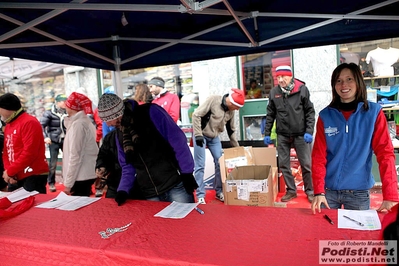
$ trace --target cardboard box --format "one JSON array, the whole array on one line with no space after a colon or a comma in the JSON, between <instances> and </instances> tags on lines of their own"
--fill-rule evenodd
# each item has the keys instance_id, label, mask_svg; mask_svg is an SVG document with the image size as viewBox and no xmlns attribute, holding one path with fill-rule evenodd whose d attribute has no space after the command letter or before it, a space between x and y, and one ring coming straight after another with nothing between
<instances>
[{"instance_id":1,"label":"cardboard box","mask_svg":"<svg viewBox=\"0 0 399 266\"><path fill-rule=\"evenodd\" d=\"M229 174L236 166L253 165L255 164L254 153L253 155L252 147L234 147L232 148L224 149L224 153L222 154L223 160L219 159L221 171L222 181L223 183L226 178L227 174ZM223 172L222 174L222 170L223 168Z\"/></svg>"},{"instance_id":2,"label":"cardboard box","mask_svg":"<svg viewBox=\"0 0 399 266\"><path fill-rule=\"evenodd\" d=\"M224 153L219 160L225 200L225 205L258 206L273 206L278 194L278 178L276 152L276 148L233 147L235 148L224 149ZM246 159L246 166L238 158L242 160ZM238 165L233 165L233 162L238 162Z\"/></svg>"}]
</instances>

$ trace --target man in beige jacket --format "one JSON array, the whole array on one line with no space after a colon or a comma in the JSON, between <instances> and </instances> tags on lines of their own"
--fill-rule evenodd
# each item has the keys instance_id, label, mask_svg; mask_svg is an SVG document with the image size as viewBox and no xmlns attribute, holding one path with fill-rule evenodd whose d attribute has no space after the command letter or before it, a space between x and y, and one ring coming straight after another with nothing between
<instances>
[{"instance_id":1,"label":"man in beige jacket","mask_svg":"<svg viewBox=\"0 0 399 266\"><path fill-rule=\"evenodd\" d=\"M234 119L235 111L242 107L245 102L245 95L243 91L239 89L231 89L230 93L222 96L218 95L212 95L203 103L197 108L193 114L192 119L195 139L194 144L194 159L195 163L194 174L198 187L196 191L197 201L202 204L205 204L205 189L203 180L205 164L205 148L208 147L214 159L215 169L215 176L213 186L216 192L216 198L221 201L225 201L222 189L222 184L220 170L219 159L222 154L222 148L219 135L226 128L232 147L239 146L234 133L235 131Z\"/></svg>"}]
</instances>

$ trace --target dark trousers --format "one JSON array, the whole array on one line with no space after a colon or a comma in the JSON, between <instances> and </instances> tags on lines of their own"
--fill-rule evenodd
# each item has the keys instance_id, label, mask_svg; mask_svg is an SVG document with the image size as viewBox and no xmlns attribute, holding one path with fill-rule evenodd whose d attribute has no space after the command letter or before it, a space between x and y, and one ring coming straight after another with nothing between
<instances>
[{"instance_id":1,"label":"dark trousers","mask_svg":"<svg viewBox=\"0 0 399 266\"><path fill-rule=\"evenodd\" d=\"M90 196L92 191L92 186L94 183L96 179L92 179L88 180L80 181L75 181L74 185L71 189L71 194L74 196Z\"/></svg>"},{"instance_id":2,"label":"dark trousers","mask_svg":"<svg viewBox=\"0 0 399 266\"><path fill-rule=\"evenodd\" d=\"M55 183L56 170L57 166L59 150L63 148L63 142L59 143L53 142L50 144L49 145L50 159L49 168L49 172L48 176L47 181L49 185L54 185Z\"/></svg>"},{"instance_id":3,"label":"dark trousers","mask_svg":"<svg viewBox=\"0 0 399 266\"><path fill-rule=\"evenodd\" d=\"M296 188L294 176L292 174L290 159L290 151L291 147L295 148L297 156L301 166L302 172L302 176L304 184L304 189L306 194L313 194L313 188L311 174L311 144L305 143L303 136L292 137L288 137L281 135L277 135L277 143L278 159L279 167L283 175L287 188L287 192L296 193Z\"/></svg>"},{"instance_id":4,"label":"dark trousers","mask_svg":"<svg viewBox=\"0 0 399 266\"><path fill-rule=\"evenodd\" d=\"M8 191L10 192L22 187L26 190L30 192L31 191L38 191L39 193L46 194L46 184L47 174L45 175L33 175L25 178L21 180L18 180L17 184L9 184L8 187Z\"/></svg>"}]
</instances>

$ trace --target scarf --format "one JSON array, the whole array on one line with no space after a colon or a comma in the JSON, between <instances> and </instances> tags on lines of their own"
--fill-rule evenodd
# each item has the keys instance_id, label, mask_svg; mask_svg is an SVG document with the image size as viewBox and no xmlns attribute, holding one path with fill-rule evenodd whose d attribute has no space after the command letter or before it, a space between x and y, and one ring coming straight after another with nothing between
<instances>
[{"instance_id":1,"label":"scarf","mask_svg":"<svg viewBox=\"0 0 399 266\"><path fill-rule=\"evenodd\" d=\"M134 150L134 144L138 142L139 138L139 137L137 133L134 128L133 109L134 107L129 103L125 103L125 111L122 118L121 123L121 131L123 136L122 140L123 139L122 143L124 151L126 155L126 162L132 162L132 157ZM133 105L134 105L138 104L135 101Z\"/></svg>"},{"instance_id":2,"label":"scarf","mask_svg":"<svg viewBox=\"0 0 399 266\"><path fill-rule=\"evenodd\" d=\"M288 96L292 90L293 90L295 86L294 80L293 78L289 84L288 84L286 88L284 88L280 86L280 87L285 95Z\"/></svg>"},{"instance_id":3,"label":"scarf","mask_svg":"<svg viewBox=\"0 0 399 266\"><path fill-rule=\"evenodd\" d=\"M4 121L6 124L10 122L22 112L23 112L23 108L21 107L20 109L16 111L7 119L5 120L7 121Z\"/></svg>"}]
</instances>

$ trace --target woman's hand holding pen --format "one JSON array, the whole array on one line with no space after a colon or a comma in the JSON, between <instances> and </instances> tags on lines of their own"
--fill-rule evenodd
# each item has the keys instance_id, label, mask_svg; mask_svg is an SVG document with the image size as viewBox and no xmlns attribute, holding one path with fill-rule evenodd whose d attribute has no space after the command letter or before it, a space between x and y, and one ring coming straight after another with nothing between
<instances>
[{"instance_id":1,"label":"woman's hand holding pen","mask_svg":"<svg viewBox=\"0 0 399 266\"><path fill-rule=\"evenodd\" d=\"M321 204L323 204L327 207L326 208L330 209L330 208L327 202L325 195L315 195L315 196L311 204L311 208L314 215L316 212L316 208L319 213L321 212Z\"/></svg>"}]
</instances>

